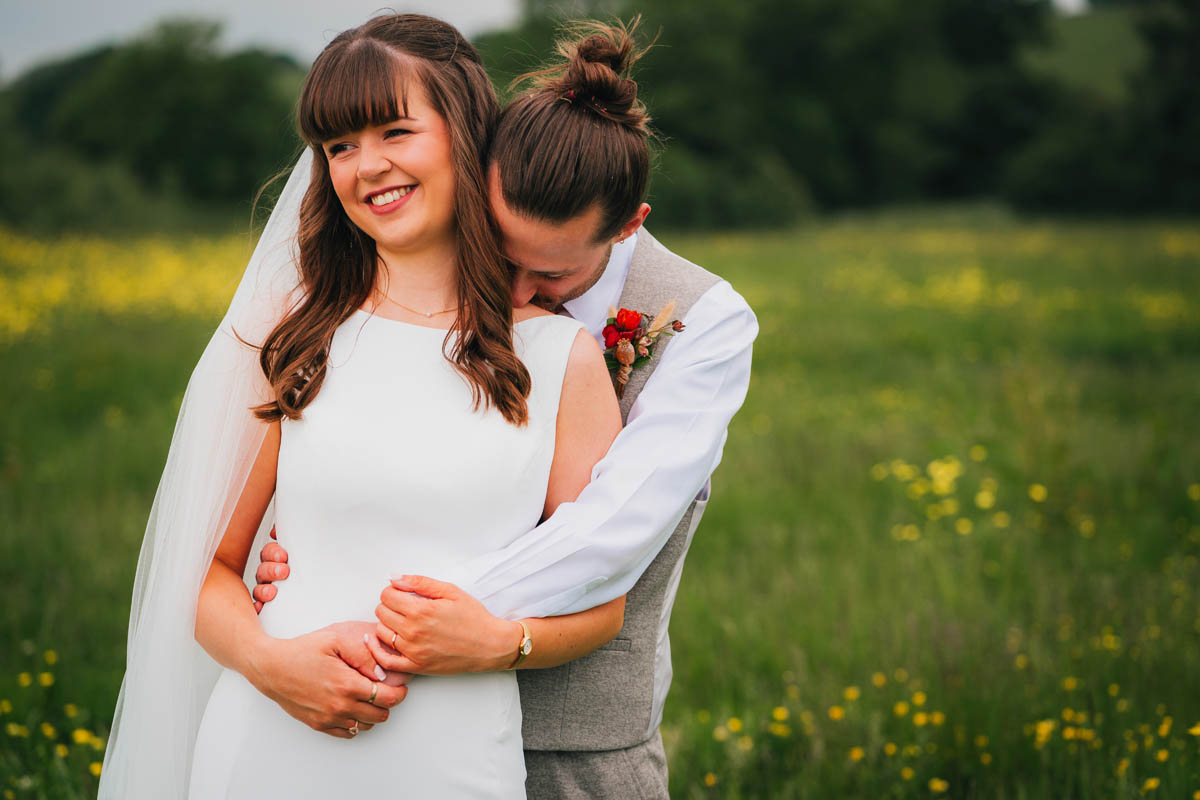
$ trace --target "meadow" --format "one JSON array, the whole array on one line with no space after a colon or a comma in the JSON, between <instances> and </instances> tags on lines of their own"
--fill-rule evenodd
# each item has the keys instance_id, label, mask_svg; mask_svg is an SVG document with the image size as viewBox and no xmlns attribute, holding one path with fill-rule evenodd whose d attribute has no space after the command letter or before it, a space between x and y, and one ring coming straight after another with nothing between
<instances>
[{"instance_id":1,"label":"meadow","mask_svg":"<svg viewBox=\"0 0 1200 800\"><path fill-rule=\"evenodd\" d=\"M1200 798L1200 233L1192 222L1023 221L991 208L845 215L785 231L704 236L659 234L672 248L729 278L755 308L761 325L750 394L730 433L709 510L692 546L672 623L675 676L664 723L673 795L682 798ZM122 670L129 598L139 545L187 376L230 297L250 249L246 236L36 239L0 230L0 585L0 791L6 799L92 797Z\"/></svg>"}]
</instances>

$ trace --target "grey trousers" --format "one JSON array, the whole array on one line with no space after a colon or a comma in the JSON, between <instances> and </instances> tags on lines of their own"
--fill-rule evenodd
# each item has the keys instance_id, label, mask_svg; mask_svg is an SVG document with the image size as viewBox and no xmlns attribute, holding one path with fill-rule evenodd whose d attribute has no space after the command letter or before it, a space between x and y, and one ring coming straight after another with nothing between
<instances>
[{"instance_id":1,"label":"grey trousers","mask_svg":"<svg viewBox=\"0 0 1200 800\"><path fill-rule=\"evenodd\" d=\"M531 800L662 800L668 799L667 765L661 737L656 730L655 736L643 743L626 749L603 751L525 751L527 798Z\"/></svg>"}]
</instances>

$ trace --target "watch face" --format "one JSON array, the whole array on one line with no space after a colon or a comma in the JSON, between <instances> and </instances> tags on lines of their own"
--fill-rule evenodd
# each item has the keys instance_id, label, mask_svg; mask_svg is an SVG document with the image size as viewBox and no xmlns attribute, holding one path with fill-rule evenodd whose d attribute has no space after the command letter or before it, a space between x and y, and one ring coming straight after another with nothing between
<instances>
[{"instance_id":1,"label":"watch face","mask_svg":"<svg viewBox=\"0 0 1200 800\"><path fill-rule=\"evenodd\" d=\"M522 642L521 647L521 653L527 656L532 650L532 643L531 639L527 639Z\"/></svg>"}]
</instances>

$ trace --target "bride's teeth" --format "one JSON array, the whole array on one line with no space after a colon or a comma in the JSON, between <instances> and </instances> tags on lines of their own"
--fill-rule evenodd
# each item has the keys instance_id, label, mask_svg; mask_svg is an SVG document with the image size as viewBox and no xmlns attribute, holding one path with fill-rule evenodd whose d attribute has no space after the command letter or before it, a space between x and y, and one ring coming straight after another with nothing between
<instances>
[{"instance_id":1,"label":"bride's teeth","mask_svg":"<svg viewBox=\"0 0 1200 800\"><path fill-rule=\"evenodd\" d=\"M411 191L413 187L404 187L371 197L371 202L373 205L380 206L393 202L406 195Z\"/></svg>"}]
</instances>

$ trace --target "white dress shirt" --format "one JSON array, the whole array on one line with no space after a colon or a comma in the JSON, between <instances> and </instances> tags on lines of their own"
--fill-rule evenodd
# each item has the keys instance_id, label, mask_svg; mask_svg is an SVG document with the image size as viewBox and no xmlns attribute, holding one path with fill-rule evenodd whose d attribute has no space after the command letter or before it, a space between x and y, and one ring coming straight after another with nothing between
<instances>
[{"instance_id":1,"label":"white dress shirt","mask_svg":"<svg viewBox=\"0 0 1200 800\"><path fill-rule=\"evenodd\" d=\"M727 281L720 281L699 298L682 318L687 330L670 339L657 367L632 406L625 427L592 473L591 480L574 502L561 504L550 518L503 549L465 566L462 584L495 615L511 619L566 614L596 606L627 593L665 544L694 498L707 499L709 479L720 461L729 421L744 401L750 379L752 344L758 332L757 319L746 302ZM604 275L586 294L565 304L565 309L599 339L610 308L618 305L636 243L636 235L614 247Z\"/></svg>"}]
</instances>

